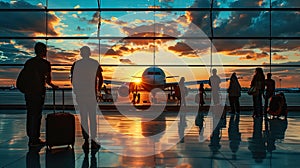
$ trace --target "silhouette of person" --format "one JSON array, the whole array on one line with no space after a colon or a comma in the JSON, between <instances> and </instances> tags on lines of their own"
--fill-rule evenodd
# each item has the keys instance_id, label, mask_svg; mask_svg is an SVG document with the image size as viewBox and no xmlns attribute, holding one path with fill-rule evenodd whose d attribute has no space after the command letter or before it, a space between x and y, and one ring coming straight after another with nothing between
<instances>
[{"instance_id":1,"label":"silhouette of person","mask_svg":"<svg viewBox=\"0 0 300 168\"><path fill-rule=\"evenodd\" d=\"M253 106L254 108L253 117L261 117L262 115L263 110L262 107L262 96L264 92L265 84L265 77L262 68L256 68L255 71L255 73L251 82L251 87L256 87L256 93L253 94Z\"/></svg>"},{"instance_id":2,"label":"silhouette of person","mask_svg":"<svg viewBox=\"0 0 300 168\"><path fill-rule=\"evenodd\" d=\"M208 145L210 149L213 153L213 155L219 152L220 147L221 149L221 143L220 145L221 136L219 135L223 135L221 133L222 125L224 121L224 118L220 118L220 120L219 120L215 117L212 119L213 125L217 125L216 126L212 133L210 137L210 141L209 145Z\"/></svg>"},{"instance_id":3,"label":"silhouette of person","mask_svg":"<svg viewBox=\"0 0 300 168\"><path fill-rule=\"evenodd\" d=\"M264 99L265 97L264 113L266 114L269 102L269 100L275 93L275 81L271 78L272 76L272 74L270 73L267 74L267 79L265 81L265 90Z\"/></svg>"},{"instance_id":4,"label":"silhouette of person","mask_svg":"<svg viewBox=\"0 0 300 168\"><path fill-rule=\"evenodd\" d=\"M254 121L253 127L253 131L252 138L249 138L248 141L249 144L248 149L251 151L253 159L256 161L254 162L261 163L266 157L266 147L265 142L263 139L262 130L262 126L263 118L261 117L257 118L253 118L253 123Z\"/></svg>"},{"instance_id":5,"label":"silhouette of person","mask_svg":"<svg viewBox=\"0 0 300 168\"><path fill-rule=\"evenodd\" d=\"M227 90L227 91L229 95L229 100L231 109L231 113L233 114L238 113L239 115L240 111L240 105L239 98L241 95L241 88L240 84L236 75L236 73L232 73L230 80L229 87Z\"/></svg>"},{"instance_id":6,"label":"silhouette of person","mask_svg":"<svg viewBox=\"0 0 300 168\"><path fill-rule=\"evenodd\" d=\"M27 112L27 116L26 127L27 135L29 138L28 147L36 147L41 145L45 145L45 141L40 139L40 132L42 113L45 98L46 88L46 83L54 89L56 89L59 87L52 83L51 72L51 67L50 62L45 59L47 52L47 46L43 43L37 42L34 47L35 52L36 56L27 60L24 66L27 72L30 72L30 79L26 79L30 81L30 85L26 89L25 93L25 97Z\"/></svg>"},{"instance_id":7,"label":"silhouette of person","mask_svg":"<svg viewBox=\"0 0 300 168\"><path fill-rule=\"evenodd\" d=\"M204 88L204 84L202 83L200 83L199 90L199 105L202 106L205 104L204 98L204 94L206 97L206 93Z\"/></svg>"},{"instance_id":8,"label":"silhouette of person","mask_svg":"<svg viewBox=\"0 0 300 168\"><path fill-rule=\"evenodd\" d=\"M219 92L221 80L219 76L217 74L217 69L213 69L212 72L212 76L210 76L209 81L209 85L211 86L212 96L213 104L216 105L220 104L220 97Z\"/></svg>"},{"instance_id":9,"label":"silhouette of person","mask_svg":"<svg viewBox=\"0 0 300 168\"><path fill-rule=\"evenodd\" d=\"M184 143L184 138L185 130L187 126L186 115L186 113L182 112L179 114L180 119L178 125L178 133L180 141L180 143Z\"/></svg>"},{"instance_id":10,"label":"silhouette of person","mask_svg":"<svg viewBox=\"0 0 300 168\"><path fill-rule=\"evenodd\" d=\"M204 113L198 109L198 112L195 119L195 125L198 126L199 136L199 140L202 141L204 137L203 138L204 134L204 128L203 130L204 124Z\"/></svg>"},{"instance_id":11,"label":"silhouette of person","mask_svg":"<svg viewBox=\"0 0 300 168\"><path fill-rule=\"evenodd\" d=\"M234 159L236 159L236 152L238 151L241 140L241 133L239 131L239 127L240 115L238 114L231 114L229 124L228 130L229 142L230 140L229 145L231 150L233 154L232 157Z\"/></svg>"},{"instance_id":12,"label":"silhouette of person","mask_svg":"<svg viewBox=\"0 0 300 168\"><path fill-rule=\"evenodd\" d=\"M187 94L187 90L184 84L185 80L184 76L183 78L182 76L178 84L178 86L176 89L175 87L175 93L179 99L180 106L183 104L184 107L186 107L186 102L185 98Z\"/></svg>"},{"instance_id":13,"label":"silhouette of person","mask_svg":"<svg viewBox=\"0 0 300 168\"><path fill-rule=\"evenodd\" d=\"M91 52L89 46L83 46L80 50L81 59L73 63L71 70L72 82L73 87L73 91L76 97L76 101L78 105L79 113L80 113L81 125L83 137L85 141L82 147L85 148L89 148L89 137L91 140L91 148L95 149L96 148L100 148L100 145L95 141L97 130L96 116L97 104L97 91L100 92L103 82L102 69L99 63L95 60L90 58Z\"/></svg>"},{"instance_id":14,"label":"silhouette of person","mask_svg":"<svg viewBox=\"0 0 300 168\"><path fill-rule=\"evenodd\" d=\"M84 155L84 160L83 160L81 168L96 168L97 166L97 162L96 153L100 150L98 149L92 149L91 152L90 164L89 161L89 154L88 150L85 150L84 153L85 157Z\"/></svg>"}]
</instances>

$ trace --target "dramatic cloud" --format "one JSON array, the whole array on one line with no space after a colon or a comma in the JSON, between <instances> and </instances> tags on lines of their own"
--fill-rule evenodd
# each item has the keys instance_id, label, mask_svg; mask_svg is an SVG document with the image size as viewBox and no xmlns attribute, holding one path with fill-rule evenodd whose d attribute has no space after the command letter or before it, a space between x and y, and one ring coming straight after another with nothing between
<instances>
[{"instance_id":1,"label":"dramatic cloud","mask_svg":"<svg viewBox=\"0 0 300 168\"><path fill-rule=\"evenodd\" d=\"M278 55L280 54L274 53L272 56L272 60L287 60L288 58L288 56Z\"/></svg>"},{"instance_id":2,"label":"dramatic cloud","mask_svg":"<svg viewBox=\"0 0 300 168\"><path fill-rule=\"evenodd\" d=\"M0 23L1 21L0 30L0 35L3 36L35 36L40 34L45 35L46 33L46 16L47 14L48 22L47 20L48 26L47 24L48 30L48 35L60 35L58 34L60 33L55 30L55 26L59 23L60 19L54 15L49 13L41 12L1 12L0 15ZM1 2L0 4L0 8L4 8L7 9L11 8L13 9L20 8L39 9L43 7L39 6L35 6L25 1L17 1L14 3L9 3Z\"/></svg>"},{"instance_id":3,"label":"dramatic cloud","mask_svg":"<svg viewBox=\"0 0 300 168\"><path fill-rule=\"evenodd\" d=\"M191 48L191 47L184 43L180 42L179 42L174 46L170 46L168 49L172 51L175 51L176 53L180 53L180 56L189 55L194 55L196 57L198 56L195 54L195 50Z\"/></svg>"},{"instance_id":4,"label":"dramatic cloud","mask_svg":"<svg viewBox=\"0 0 300 168\"><path fill-rule=\"evenodd\" d=\"M135 64L129 59L121 59L119 60L121 63L133 65Z\"/></svg>"}]
</instances>

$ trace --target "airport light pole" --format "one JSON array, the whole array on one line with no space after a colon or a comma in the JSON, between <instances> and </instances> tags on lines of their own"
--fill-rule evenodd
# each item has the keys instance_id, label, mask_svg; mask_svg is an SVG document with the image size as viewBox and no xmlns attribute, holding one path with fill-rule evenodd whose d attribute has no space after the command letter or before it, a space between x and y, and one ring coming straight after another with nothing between
<instances>
[{"instance_id":1,"label":"airport light pole","mask_svg":"<svg viewBox=\"0 0 300 168\"><path fill-rule=\"evenodd\" d=\"M281 81L282 81L280 77L279 82L279 88L281 88Z\"/></svg>"}]
</instances>

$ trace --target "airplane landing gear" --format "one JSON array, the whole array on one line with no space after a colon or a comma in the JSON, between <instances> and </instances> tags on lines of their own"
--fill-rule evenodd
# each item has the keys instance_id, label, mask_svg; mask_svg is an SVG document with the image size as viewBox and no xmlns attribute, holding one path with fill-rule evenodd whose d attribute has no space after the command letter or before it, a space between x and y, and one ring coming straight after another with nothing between
<instances>
[{"instance_id":1,"label":"airplane landing gear","mask_svg":"<svg viewBox=\"0 0 300 168\"><path fill-rule=\"evenodd\" d=\"M135 93L133 94L133 98L132 102L133 104L140 103L140 93Z\"/></svg>"}]
</instances>

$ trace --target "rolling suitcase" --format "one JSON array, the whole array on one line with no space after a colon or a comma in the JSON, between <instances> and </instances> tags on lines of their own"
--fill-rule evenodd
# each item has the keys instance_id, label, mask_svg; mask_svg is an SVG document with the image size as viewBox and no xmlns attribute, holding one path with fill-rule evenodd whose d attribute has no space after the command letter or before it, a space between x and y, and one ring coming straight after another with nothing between
<instances>
[{"instance_id":1,"label":"rolling suitcase","mask_svg":"<svg viewBox=\"0 0 300 168\"><path fill-rule=\"evenodd\" d=\"M55 97L55 91L53 88L53 113L47 115L46 118L46 143L47 149L52 150L50 149L54 146L71 145L73 149L75 141L75 118L73 114L68 113L64 112L64 90L62 90L63 98L62 96L63 104L63 111L61 112L56 112Z\"/></svg>"}]
</instances>

